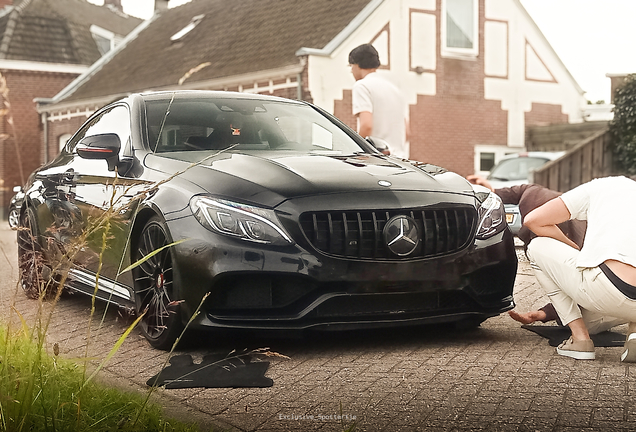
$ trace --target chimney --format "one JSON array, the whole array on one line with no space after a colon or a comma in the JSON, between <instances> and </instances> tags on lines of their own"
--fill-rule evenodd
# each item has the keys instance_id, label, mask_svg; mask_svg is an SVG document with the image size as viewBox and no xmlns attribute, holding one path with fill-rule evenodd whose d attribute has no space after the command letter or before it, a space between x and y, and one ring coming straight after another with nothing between
<instances>
[{"instance_id":1,"label":"chimney","mask_svg":"<svg viewBox=\"0 0 636 432\"><path fill-rule=\"evenodd\" d=\"M119 11L123 11L122 5L121 4L121 0L104 0L104 6L109 6L112 8L110 9L115 9Z\"/></svg>"},{"instance_id":2,"label":"chimney","mask_svg":"<svg viewBox=\"0 0 636 432\"><path fill-rule=\"evenodd\" d=\"M155 0L155 4L154 11L157 12L162 12L168 9L168 6L169 0Z\"/></svg>"}]
</instances>

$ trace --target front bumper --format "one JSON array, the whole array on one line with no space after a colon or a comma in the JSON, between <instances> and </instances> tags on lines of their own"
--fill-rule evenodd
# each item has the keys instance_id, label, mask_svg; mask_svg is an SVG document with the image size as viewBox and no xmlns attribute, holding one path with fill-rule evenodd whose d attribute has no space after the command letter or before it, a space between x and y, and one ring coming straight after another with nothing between
<instances>
[{"instance_id":1,"label":"front bumper","mask_svg":"<svg viewBox=\"0 0 636 432\"><path fill-rule=\"evenodd\" d=\"M191 240L175 246L175 285L178 297L185 300L182 308L184 321L189 319L205 294L210 293L193 325L199 327L254 329L350 329L473 320L480 322L514 307L512 292L517 266L512 234L507 228L488 240L476 240L461 251L440 257L399 261L358 260L333 257L314 251L308 243L279 248L266 247L217 235L205 229L192 216L168 223L172 232Z\"/></svg>"}]
</instances>

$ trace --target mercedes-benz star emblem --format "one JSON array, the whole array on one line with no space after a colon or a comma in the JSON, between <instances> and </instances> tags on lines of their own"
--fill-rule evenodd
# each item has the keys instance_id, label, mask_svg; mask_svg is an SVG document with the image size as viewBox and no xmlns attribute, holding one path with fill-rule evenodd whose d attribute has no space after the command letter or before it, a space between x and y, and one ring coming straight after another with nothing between
<instances>
[{"instance_id":1,"label":"mercedes-benz star emblem","mask_svg":"<svg viewBox=\"0 0 636 432\"><path fill-rule=\"evenodd\" d=\"M419 242L419 230L415 221L411 217L400 215L392 218L385 225L383 233L386 244L390 251L399 256L407 256L413 253L417 247Z\"/></svg>"}]
</instances>

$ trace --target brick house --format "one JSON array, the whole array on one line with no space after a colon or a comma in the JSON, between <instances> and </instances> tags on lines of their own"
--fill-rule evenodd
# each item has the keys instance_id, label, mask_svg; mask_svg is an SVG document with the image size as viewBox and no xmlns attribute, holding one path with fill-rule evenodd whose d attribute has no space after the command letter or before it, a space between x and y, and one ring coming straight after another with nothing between
<instances>
[{"instance_id":1,"label":"brick house","mask_svg":"<svg viewBox=\"0 0 636 432\"><path fill-rule=\"evenodd\" d=\"M0 207L3 214L13 194L12 187L23 184L30 172L47 160L42 148L44 126L37 111L34 99L51 97L58 93L82 73L103 54L116 46L119 41L141 23L140 19L124 15L118 0L106 0L107 7L97 6L82 0L0 0L0 104L11 109L0 114Z\"/></svg>"},{"instance_id":2,"label":"brick house","mask_svg":"<svg viewBox=\"0 0 636 432\"><path fill-rule=\"evenodd\" d=\"M362 43L372 42L380 53L382 64L379 72L397 84L408 98L412 128L411 158L440 165L464 175L487 170L504 154L523 150L525 128L529 125L583 121L582 110L586 103L583 92L518 0L313 0L309 2L270 0L194 0L156 15L127 38L121 48L104 57L63 91L39 106L39 111L47 118L48 142L56 142L60 136L72 132L98 107L133 92L152 90L189 89L229 90L268 94L310 101L333 113L352 127L356 126L351 111L351 91L354 81L348 66L348 51Z\"/></svg>"}]
</instances>

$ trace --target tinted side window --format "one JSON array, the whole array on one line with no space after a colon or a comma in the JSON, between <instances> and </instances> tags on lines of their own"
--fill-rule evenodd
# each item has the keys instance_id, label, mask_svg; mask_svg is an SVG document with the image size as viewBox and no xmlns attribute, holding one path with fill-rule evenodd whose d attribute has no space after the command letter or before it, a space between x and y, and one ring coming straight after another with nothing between
<instances>
[{"instance_id":1,"label":"tinted side window","mask_svg":"<svg viewBox=\"0 0 636 432\"><path fill-rule=\"evenodd\" d=\"M80 140L85 137L90 136L107 133L114 133L118 135L121 141L122 149L124 149L130 137L130 117L128 109L124 106L115 106L93 118L88 121L73 138L68 145L69 152L73 152L75 147Z\"/></svg>"}]
</instances>

